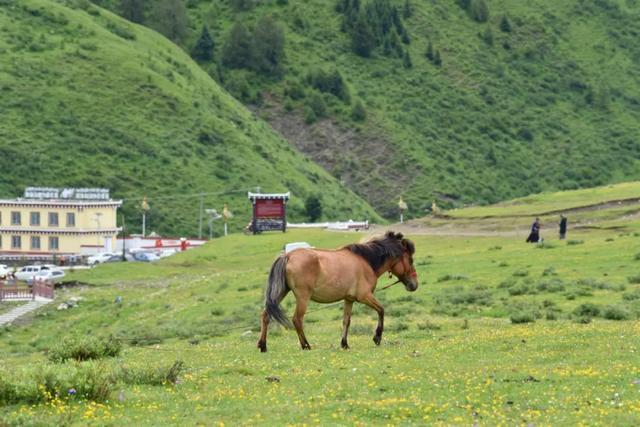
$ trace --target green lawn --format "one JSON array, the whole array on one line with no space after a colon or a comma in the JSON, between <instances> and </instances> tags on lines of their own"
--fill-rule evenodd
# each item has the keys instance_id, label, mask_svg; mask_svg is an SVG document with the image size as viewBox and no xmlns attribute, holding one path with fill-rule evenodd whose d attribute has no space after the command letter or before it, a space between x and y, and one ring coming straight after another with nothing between
<instances>
[{"instance_id":1,"label":"green lawn","mask_svg":"<svg viewBox=\"0 0 640 427\"><path fill-rule=\"evenodd\" d=\"M53 305L40 311L25 326L0 329L0 399L7 399L1 420L10 424L184 424L186 418L193 424L388 424L549 424L632 425L640 422L639 389L640 370L635 362L640 346L640 293L635 256L640 250L639 234L594 230L574 232L578 245L549 240L549 246L527 245L518 237L469 237L412 235L417 247L415 258L421 284L417 292L409 294L399 287L376 293L388 313L383 342L379 349L371 342L376 317L372 311L356 303L350 337L351 351L339 350L342 308L312 304L304 323L313 351L301 352L294 332L271 328L268 353L261 355L255 347L263 287L271 263L285 242L305 240L318 247L334 247L360 239L364 234L297 230L256 236L233 235L154 264L111 264L71 274L81 285L58 291L57 298L82 297L77 308L58 312ZM125 345L120 357L91 362L48 363L47 356L65 336L115 336ZM69 389L105 382L108 398L92 402L68 393ZM179 360L185 362L176 383L151 381ZM285 311L292 313L292 297L284 300ZM47 398L37 390L39 384L54 397ZM532 323L513 324L523 318ZM624 321L606 320L619 315Z\"/></svg>"}]
</instances>

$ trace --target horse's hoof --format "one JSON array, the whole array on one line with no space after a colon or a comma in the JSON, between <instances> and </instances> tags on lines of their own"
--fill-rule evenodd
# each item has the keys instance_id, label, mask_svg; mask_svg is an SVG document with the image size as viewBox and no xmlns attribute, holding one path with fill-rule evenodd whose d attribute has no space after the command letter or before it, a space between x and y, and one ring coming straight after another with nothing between
<instances>
[{"instance_id":1,"label":"horse's hoof","mask_svg":"<svg viewBox=\"0 0 640 427\"><path fill-rule=\"evenodd\" d=\"M373 340L376 345L380 345L381 341L381 336L374 336Z\"/></svg>"},{"instance_id":2,"label":"horse's hoof","mask_svg":"<svg viewBox=\"0 0 640 427\"><path fill-rule=\"evenodd\" d=\"M257 346L260 350L261 353L267 352L267 348L266 343L262 342L258 342L257 345Z\"/></svg>"},{"instance_id":3,"label":"horse's hoof","mask_svg":"<svg viewBox=\"0 0 640 427\"><path fill-rule=\"evenodd\" d=\"M301 345L303 346L301 346L303 350L311 350L311 346L307 343L303 344Z\"/></svg>"},{"instance_id":4,"label":"horse's hoof","mask_svg":"<svg viewBox=\"0 0 640 427\"><path fill-rule=\"evenodd\" d=\"M346 340L342 340L341 343L341 348L345 350L349 350L350 348Z\"/></svg>"}]
</instances>

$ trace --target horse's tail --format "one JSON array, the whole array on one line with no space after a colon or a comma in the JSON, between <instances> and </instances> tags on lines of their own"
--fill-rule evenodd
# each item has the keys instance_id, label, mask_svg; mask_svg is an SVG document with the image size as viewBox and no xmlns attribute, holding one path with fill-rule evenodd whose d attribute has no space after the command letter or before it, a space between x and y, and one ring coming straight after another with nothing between
<instances>
[{"instance_id":1,"label":"horse's tail","mask_svg":"<svg viewBox=\"0 0 640 427\"><path fill-rule=\"evenodd\" d=\"M286 317L281 308L279 303L289 290L286 278L286 268L288 259L286 255L281 255L273 264L271 268L265 293L265 308L269 318L275 320L286 328L292 328L290 320Z\"/></svg>"}]
</instances>

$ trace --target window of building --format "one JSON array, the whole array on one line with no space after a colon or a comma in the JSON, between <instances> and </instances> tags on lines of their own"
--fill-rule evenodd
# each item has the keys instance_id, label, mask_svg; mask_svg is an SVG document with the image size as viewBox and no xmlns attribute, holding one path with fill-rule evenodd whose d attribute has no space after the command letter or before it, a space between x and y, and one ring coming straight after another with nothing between
<instances>
[{"instance_id":1,"label":"window of building","mask_svg":"<svg viewBox=\"0 0 640 427\"><path fill-rule=\"evenodd\" d=\"M21 249L21 236L12 236L11 239L11 245L12 249Z\"/></svg>"},{"instance_id":2,"label":"window of building","mask_svg":"<svg viewBox=\"0 0 640 427\"><path fill-rule=\"evenodd\" d=\"M49 237L49 250L58 250L59 248L59 238L57 237Z\"/></svg>"},{"instance_id":3,"label":"window of building","mask_svg":"<svg viewBox=\"0 0 640 427\"><path fill-rule=\"evenodd\" d=\"M49 216L48 214L49 220L49 226L57 226L59 225L58 218L58 213L54 212L49 212Z\"/></svg>"},{"instance_id":4,"label":"window of building","mask_svg":"<svg viewBox=\"0 0 640 427\"><path fill-rule=\"evenodd\" d=\"M40 213L38 212L31 212L30 215L30 225L33 226L39 226L40 224Z\"/></svg>"},{"instance_id":5,"label":"window of building","mask_svg":"<svg viewBox=\"0 0 640 427\"><path fill-rule=\"evenodd\" d=\"M13 211L12 213L11 211L11 225L21 225L21 214L22 213Z\"/></svg>"},{"instance_id":6,"label":"window of building","mask_svg":"<svg viewBox=\"0 0 640 427\"><path fill-rule=\"evenodd\" d=\"M75 227L75 213L67 213L67 227Z\"/></svg>"},{"instance_id":7,"label":"window of building","mask_svg":"<svg viewBox=\"0 0 640 427\"><path fill-rule=\"evenodd\" d=\"M40 250L40 237L38 236L32 236L31 239L31 249L34 250Z\"/></svg>"}]
</instances>

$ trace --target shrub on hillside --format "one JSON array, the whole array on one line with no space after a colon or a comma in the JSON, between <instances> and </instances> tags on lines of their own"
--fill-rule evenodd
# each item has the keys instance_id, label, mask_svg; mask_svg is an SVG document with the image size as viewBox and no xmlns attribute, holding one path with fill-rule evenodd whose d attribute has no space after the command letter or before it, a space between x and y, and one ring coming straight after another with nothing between
<instances>
[{"instance_id":1,"label":"shrub on hillside","mask_svg":"<svg viewBox=\"0 0 640 427\"><path fill-rule=\"evenodd\" d=\"M527 312L518 312L520 313L515 313L510 315L510 321L514 324L531 323L535 322L535 317L533 313Z\"/></svg>"},{"instance_id":2,"label":"shrub on hillside","mask_svg":"<svg viewBox=\"0 0 640 427\"><path fill-rule=\"evenodd\" d=\"M305 79L308 85L324 93L329 93L348 103L350 100L350 95L348 87L341 73L336 69L329 71L321 69L315 69L308 73Z\"/></svg>"},{"instance_id":3,"label":"shrub on hillside","mask_svg":"<svg viewBox=\"0 0 640 427\"><path fill-rule=\"evenodd\" d=\"M317 117L314 111L311 107L307 105L304 109L304 119L306 124L311 124L316 122L317 121Z\"/></svg>"},{"instance_id":4,"label":"shrub on hillside","mask_svg":"<svg viewBox=\"0 0 640 427\"><path fill-rule=\"evenodd\" d=\"M49 349L47 356L50 361L57 363L61 363L71 359L78 361L82 361L98 359L106 357L114 357L120 354L122 346L119 340L112 337L107 338L66 336L56 345Z\"/></svg>"},{"instance_id":5,"label":"shrub on hillside","mask_svg":"<svg viewBox=\"0 0 640 427\"><path fill-rule=\"evenodd\" d=\"M636 276L631 276L627 278L629 283L632 284L640 284L640 275L634 275Z\"/></svg>"},{"instance_id":6,"label":"shrub on hillside","mask_svg":"<svg viewBox=\"0 0 640 427\"><path fill-rule=\"evenodd\" d=\"M622 296L623 299L628 301L639 300L640 300L640 289L636 289L633 291L628 293L624 293Z\"/></svg>"},{"instance_id":7,"label":"shrub on hillside","mask_svg":"<svg viewBox=\"0 0 640 427\"><path fill-rule=\"evenodd\" d=\"M629 312L622 308L617 306L605 306L602 311L602 317L606 319L613 320L626 320L630 318Z\"/></svg>"},{"instance_id":8,"label":"shrub on hillside","mask_svg":"<svg viewBox=\"0 0 640 427\"><path fill-rule=\"evenodd\" d=\"M366 110L362 101L358 99L354 104L351 111L351 116L354 121L356 121L361 122L366 120L367 114Z\"/></svg>"},{"instance_id":9,"label":"shrub on hillside","mask_svg":"<svg viewBox=\"0 0 640 427\"><path fill-rule=\"evenodd\" d=\"M514 278L515 277L524 277L528 276L529 272L528 270L518 270L513 273Z\"/></svg>"},{"instance_id":10,"label":"shrub on hillside","mask_svg":"<svg viewBox=\"0 0 640 427\"><path fill-rule=\"evenodd\" d=\"M305 98L305 90L303 85L299 81L295 80L287 81L284 91L285 96L286 96L293 100L299 100Z\"/></svg>"},{"instance_id":11,"label":"shrub on hillside","mask_svg":"<svg viewBox=\"0 0 640 427\"><path fill-rule=\"evenodd\" d=\"M505 15L503 15L501 19L500 26L500 30L503 32L508 33L512 31L512 27L510 22L507 16Z\"/></svg>"},{"instance_id":12,"label":"shrub on hillside","mask_svg":"<svg viewBox=\"0 0 640 427\"><path fill-rule=\"evenodd\" d=\"M480 23L486 22L489 18L489 9L487 5L485 0L471 0L469 4L468 11L471 18Z\"/></svg>"},{"instance_id":13,"label":"shrub on hillside","mask_svg":"<svg viewBox=\"0 0 640 427\"><path fill-rule=\"evenodd\" d=\"M594 304L590 303L585 303L587 304L582 304L575 309L573 313L575 315L580 317L584 316L595 317L599 315L600 313L600 308Z\"/></svg>"},{"instance_id":14,"label":"shrub on hillside","mask_svg":"<svg viewBox=\"0 0 640 427\"><path fill-rule=\"evenodd\" d=\"M313 112L317 118L321 118L327 116L327 107L324 99L320 93L314 92L308 100L307 103L308 106Z\"/></svg>"}]
</instances>

